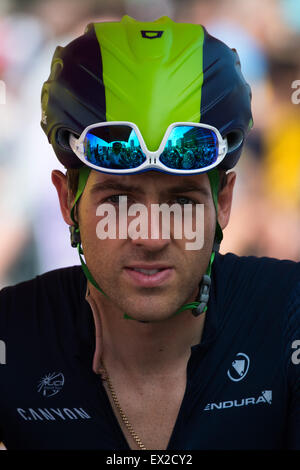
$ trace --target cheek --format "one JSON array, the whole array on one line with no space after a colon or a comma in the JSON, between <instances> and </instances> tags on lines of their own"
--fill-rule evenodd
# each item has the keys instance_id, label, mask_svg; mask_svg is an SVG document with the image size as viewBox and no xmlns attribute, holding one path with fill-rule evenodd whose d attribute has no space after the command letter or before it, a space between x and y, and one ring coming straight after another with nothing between
<instances>
[{"instance_id":1,"label":"cheek","mask_svg":"<svg viewBox=\"0 0 300 470\"><path fill-rule=\"evenodd\" d=\"M214 235L216 223L216 215L215 208L213 204L207 203L209 204L198 204L192 211L187 211L184 215L182 227L184 236L184 243L186 240L190 240L196 237L198 241L202 240L202 246L209 245Z\"/></svg>"},{"instance_id":2,"label":"cheek","mask_svg":"<svg viewBox=\"0 0 300 470\"><path fill-rule=\"evenodd\" d=\"M205 233L206 239L208 242L211 238L215 238L214 237L216 226L216 212L215 207L213 203L212 203L205 205L204 217L205 229Z\"/></svg>"},{"instance_id":3,"label":"cheek","mask_svg":"<svg viewBox=\"0 0 300 470\"><path fill-rule=\"evenodd\" d=\"M94 264L101 262L101 266L105 263L111 263L112 265L114 259L118 257L118 253L120 253L121 245L124 241L112 238L101 239L97 233L99 233L97 226L99 219L91 221L90 220L90 224L83 229L81 229L81 235L82 245L85 256L89 256L89 261Z\"/></svg>"},{"instance_id":4,"label":"cheek","mask_svg":"<svg viewBox=\"0 0 300 470\"><path fill-rule=\"evenodd\" d=\"M86 211L83 204L80 211L80 229L83 252L87 263L91 270L99 275L100 272L108 274L112 272L112 266L116 266L119 257L122 250L122 245L124 241L112 237L104 239L98 237L102 235L99 230L99 224L103 218L96 215L97 206Z\"/></svg>"},{"instance_id":5,"label":"cheek","mask_svg":"<svg viewBox=\"0 0 300 470\"><path fill-rule=\"evenodd\" d=\"M82 245L85 261L93 277L106 293L110 285L115 285L118 279L120 272L120 255L122 251L119 240L99 240L96 234L95 227L91 233L84 231L82 238Z\"/></svg>"},{"instance_id":6,"label":"cheek","mask_svg":"<svg viewBox=\"0 0 300 470\"><path fill-rule=\"evenodd\" d=\"M106 252L105 247L105 242L110 240L100 240L97 235L97 225L99 221L99 217L97 217L96 212L97 208L92 205L88 205L86 199L82 198L80 202L79 211L79 220L81 239L83 251L87 260L88 257L88 262L93 264L96 260L98 262L98 257L101 252L104 256Z\"/></svg>"}]
</instances>

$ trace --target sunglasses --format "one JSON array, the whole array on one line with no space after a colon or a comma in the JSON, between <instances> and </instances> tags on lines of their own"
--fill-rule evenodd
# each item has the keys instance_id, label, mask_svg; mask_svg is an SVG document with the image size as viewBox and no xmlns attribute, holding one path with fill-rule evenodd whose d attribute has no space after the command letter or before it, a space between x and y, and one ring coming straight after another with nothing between
<instances>
[{"instance_id":1,"label":"sunglasses","mask_svg":"<svg viewBox=\"0 0 300 470\"><path fill-rule=\"evenodd\" d=\"M152 169L174 174L191 174L205 172L217 166L224 158L228 149L227 140L223 138L217 129L207 124L186 122L177 122L170 125L167 129L159 147L157 151L149 151L139 129L134 123L123 121L93 123L87 127L77 139L72 133L69 139L71 149L84 164L98 171L113 174L124 174L137 173Z\"/></svg>"}]
</instances>

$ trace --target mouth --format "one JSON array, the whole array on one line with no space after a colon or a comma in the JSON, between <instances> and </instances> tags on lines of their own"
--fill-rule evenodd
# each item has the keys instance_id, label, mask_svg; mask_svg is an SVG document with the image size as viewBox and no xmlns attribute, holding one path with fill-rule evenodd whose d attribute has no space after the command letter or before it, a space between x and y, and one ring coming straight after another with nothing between
<instances>
[{"instance_id":1,"label":"mouth","mask_svg":"<svg viewBox=\"0 0 300 470\"><path fill-rule=\"evenodd\" d=\"M167 282L175 272L174 268L172 266L160 265L140 265L128 266L124 268L125 275L136 285L147 287L154 287L159 286Z\"/></svg>"}]
</instances>

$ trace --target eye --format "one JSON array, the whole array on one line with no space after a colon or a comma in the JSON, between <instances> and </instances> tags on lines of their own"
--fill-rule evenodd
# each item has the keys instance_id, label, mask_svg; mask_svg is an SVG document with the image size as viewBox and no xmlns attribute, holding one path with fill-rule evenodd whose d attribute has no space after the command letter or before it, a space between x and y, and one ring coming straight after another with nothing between
<instances>
[{"instance_id":1,"label":"eye","mask_svg":"<svg viewBox=\"0 0 300 470\"><path fill-rule=\"evenodd\" d=\"M115 204L119 203L119 197L121 196L117 195L112 195L114 196L111 196L105 199L107 200L104 201L109 202L110 202L114 204L117 203Z\"/></svg>"},{"instance_id":2,"label":"eye","mask_svg":"<svg viewBox=\"0 0 300 470\"><path fill-rule=\"evenodd\" d=\"M120 197L124 196L123 197L128 196L125 194L115 194L117 195L112 195L106 198L105 201L106 202L114 204L119 204L120 202Z\"/></svg>"},{"instance_id":3,"label":"eye","mask_svg":"<svg viewBox=\"0 0 300 470\"><path fill-rule=\"evenodd\" d=\"M107 202L113 204L119 204L120 200L120 199L121 196L125 196L125 194L112 194L112 195L105 198L103 202Z\"/></svg>"},{"instance_id":4,"label":"eye","mask_svg":"<svg viewBox=\"0 0 300 470\"><path fill-rule=\"evenodd\" d=\"M179 196L175 198L175 200L178 204L182 205L189 204L196 204L197 202L192 199L191 199L187 197L181 196Z\"/></svg>"}]
</instances>

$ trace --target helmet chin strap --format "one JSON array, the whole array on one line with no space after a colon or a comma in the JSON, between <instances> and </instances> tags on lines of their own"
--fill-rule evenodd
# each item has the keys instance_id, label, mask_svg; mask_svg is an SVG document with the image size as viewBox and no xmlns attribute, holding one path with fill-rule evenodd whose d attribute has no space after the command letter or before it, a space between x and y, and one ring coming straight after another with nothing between
<instances>
[{"instance_id":1,"label":"helmet chin strap","mask_svg":"<svg viewBox=\"0 0 300 470\"><path fill-rule=\"evenodd\" d=\"M219 251L220 243L223 237L222 230L217 220L216 227L215 238L212 252L208 266L199 286L199 292L196 301L184 305L177 310L173 315L174 316L186 310L192 310L192 314L196 317L205 312L206 313L211 283L211 274L212 266L215 256L215 252ZM78 187L74 202L70 214L74 225L69 227L72 247L76 247L77 248L81 264L83 271L88 281L101 293L108 298L109 297L101 288L97 283L90 272L82 256L84 254L81 245L80 230L77 222L74 216L74 211L77 203L82 194L91 169L85 166L79 169L79 176ZM219 176L218 170L214 169L209 172L207 172L210 182L216 213L218 216L218 198ZM135 320L127 314L124 312L124 318ZM140 321L143 323L148 323L148 321Z\"/></svg>"}]
</instances>

